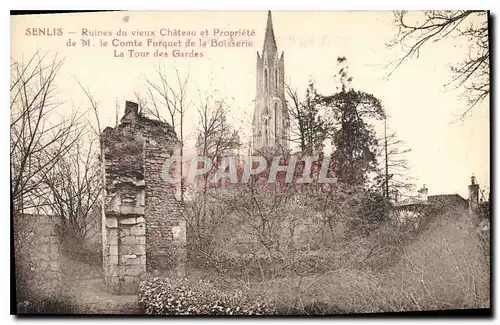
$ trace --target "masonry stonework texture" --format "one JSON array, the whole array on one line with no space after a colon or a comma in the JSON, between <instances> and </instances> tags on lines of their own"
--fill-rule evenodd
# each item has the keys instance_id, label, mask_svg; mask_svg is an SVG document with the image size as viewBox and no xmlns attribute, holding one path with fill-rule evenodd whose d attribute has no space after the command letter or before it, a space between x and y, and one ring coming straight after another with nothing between
<instances>
[{"instance_id":1,"label":"masonry stonework texture","mask_svg":"<svg viewBox=\"0 0 500 325\"><path fill-rule=\"evenodd\" d=\"M106 128L102 135L104 177L105 181L105 202L103 212L102 234L103 250L103 263L106 285L110 291L122 294L131 294L135 293L142 278L148 271L155 270L182 269L185 262L185 225L182 221L182 204L176 198L176 188L166 182L162 176L166 161L175 154L179 143L172 127L166 123L144 117L138 111L138 104L126 102L125 112L120 124L115 128Z\"/></svg>"},{"instance_id":2,"label":"masonry stonework texture","mask_svg":"<svg viewBox=\"0 0 500 325\"><path fill-rule=\"evenodd\" d=\"M41 299L56 296L61 292L60 243L57 233L57 224L50 216L25 214L14 216L14 236L16 279L16 287L18 295L22 298Z\"/></svg>"}]
</instances>

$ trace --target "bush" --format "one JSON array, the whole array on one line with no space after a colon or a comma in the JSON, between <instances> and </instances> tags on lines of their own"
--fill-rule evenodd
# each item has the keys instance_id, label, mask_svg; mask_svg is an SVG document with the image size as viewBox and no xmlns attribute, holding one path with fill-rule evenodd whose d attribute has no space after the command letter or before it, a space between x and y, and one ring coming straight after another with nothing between
<instances>
[{"instance_id":1,"label":"bush","mask_svg":"<svg viewBox=\"0 0 500 325\"><path fill-rule=\"evenodd\" d=\"M258 302L259 299L245 295L241 292L234 293L222 290L215 287L212 283L204 281L196 282L191 282L187 279L163 278L151 278L141 283L139 290L139 303L145 314L152 315L270 315L275 313L273 307L269 304L265 302Z\"/></svg>"},{"instance_id":2,"label":"bush","mask_svg":"<svg viewBox=\"0 0 500 325\"><path fill-rule=\"evenodd\" d=\"M333 250L325 249L313 251L296 251L295 254L281 255L276 255L271 259L267 256L258 256L251 254L242 254L236 255L221 253L215 255L209 256L199 254L192 257L194 266L205 270L214 271L221 275L229 278L262 280L307 273L307 274L322 273L332 269L339 268L342 263L346 263L353 256L342 256L350 254L350 250L344 247L345 254L341 254L337 251Z\"/></svg>"},{"instance_id":3,"label":"bush","mask_svg":"<svg viewBox=\"0 0 500 325\"><path fill-rule=\"evenodd\" d=\"M211 270L228 277L233 278L256 278L271 277L274 272L272 272L284 262L279 256L274 257L272 261L266 256L256 256L252 254L241 254L235 255L222 252L214 255L193 254L191 258L195 266L207 270Z\"/></svg>"},{"instance_id":4,"label":"bush","mask_svg":"<svg viewBox=\"0 0 500 325\"><path fill-rule=\"evenodd\" d=\"M373 191L366 191L362 197L359 209L359 215L364 217L368 222L375 223L379 223L385 221L387 218L387 203L383 195Z\"/></svg>"}]
</instances>

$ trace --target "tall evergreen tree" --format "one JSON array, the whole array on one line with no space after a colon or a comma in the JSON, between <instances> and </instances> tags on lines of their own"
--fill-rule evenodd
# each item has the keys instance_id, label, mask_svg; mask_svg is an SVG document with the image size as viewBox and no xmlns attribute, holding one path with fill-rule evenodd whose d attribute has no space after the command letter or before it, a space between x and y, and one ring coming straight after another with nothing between
<instances>
[{"instance_id":1,"label":"tall evergreen tree","mask_svg":"<svg viewBox=\"0 0 500 325\"><path fill-rule=\"evenodd\" d=\"M377 141L373 126L370 121L384 119L385 113L380 100L368 93L352 89L350 85L352 80L347 73L346 59L342 57L337 59L340 66L339 74L340 88L338 92L327 96L320 96L319 101L328 108L332 118L332 142L333 148L332 157L335 173L340 182L355 185L366 185L369 173L376 171L377 166L376 153Z\"/></svg>"}]
</instances>

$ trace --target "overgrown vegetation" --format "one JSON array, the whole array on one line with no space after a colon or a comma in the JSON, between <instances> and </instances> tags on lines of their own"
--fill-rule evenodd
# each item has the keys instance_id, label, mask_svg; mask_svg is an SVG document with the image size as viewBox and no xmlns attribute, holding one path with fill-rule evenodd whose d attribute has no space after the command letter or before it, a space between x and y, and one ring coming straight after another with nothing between
<instances>
[{"instance_id":1,"label":"overgrown vegetation","mask_svg":"<svg viewBox=\"0 0 500 325\"><path fill-rule=\"evenodd\" d=\"M215 256L199 254L192 257L198 269L203 270L204 276L223 286L231 285L227 290L264 294L279 314L323 314L416 311L469 308L488 308L490 303L489 290L489 257L484 250L485 243L477 233L477 221L461 210L435 211L425 216L416 229L413 224L405 228L397 228L385 222L378 226L359 225L345 236L336 238L335 244L325 245L321 249L288 251L271 258L265 255L258 255L258 250L245 254L220 253ZM343 227L337 223L336 228Z\"/></svg>"},{"instance_id":2,"label":"overgrown vegetation","mask_svg":"<svg viewBox=\"0 0 500 325\"><path fill-rule=\"evenodd\" d=\"M142 307L145 314L154 315L271 315L275 313L273 307L263 302L262 297L258 298L249 296L241 292L231 292L219 289L212 283L205 281L192 282L186 279L164 278L151 278L141 284L139 292L139 303Z\"/></svg>"},{"instance_id":3,"label":"overgrown vegetation","mask_svg":"<svg viewBox=\"0 0 500 325\"><path fill-rule=\"evenodd\" d=\"M319 94L311 82L303 100L288 86L288 94L291 99L290 115L296 120L293 140L299 144L298 153L280 153L286 165L294 154L299 160L304 155L318 155L319 159L311 165L311 184L286 183L283 173L278 173L276 184L267 183L268 170L242 184L225 184L207 185L208 173L192 200L186 203L186 221L188 229L190 266L201 271L215 283L233 283L230 287L222 285L224 292L262 293L271 299L274 310L279 314L329 314L489 307L488 259L483 252L484 242L477 234L478 224L463 210L437 210L427 206L416 212L409 211L410 220L403 224L395 222L392 192L405 193L413 187L406 173L405 149L395 135L385 133L382 144L376 136L374 124L387 119L381 101L371 94L352 88L352 78L347 75L346 58L339 58L339 88L333 94ZM338 177L337 184L321 184L315 181L321 166L326 163L329 174ZM334 148L327 158L323 150L328 141ZM259 152L270 161L275 152ZM223 155L217 152L212 158L215 164ZM293 174L293 181L303 173L299 167L299 173Z\"/></svg>"}]
</instances>

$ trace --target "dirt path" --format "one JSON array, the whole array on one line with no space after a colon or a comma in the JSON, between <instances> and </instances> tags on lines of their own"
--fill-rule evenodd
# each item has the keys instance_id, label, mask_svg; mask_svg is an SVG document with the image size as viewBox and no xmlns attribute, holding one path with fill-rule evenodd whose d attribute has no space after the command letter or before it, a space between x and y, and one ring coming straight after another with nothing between
<instances>
[{"instance_id":1,"label":"dirt path","mask_svg":"<svg viewBox=\"0 0 500 325\"><path fill-rule=\"evenodd\" d=\"M121 315L128 314L138 314L140 311L137 304L137 295L115 295L105 291L104 281L101 277L97 279L86 279L74 281L70 288L68 288L76 307L75 313L82 314L117 314Z\"/></svg>"},{"instance_id":2,"label":"dirt path","mask_svg":"<svg viewBox=\"0 0 500 325\"><path fill-rule=\"evenodd\" d=\"M105 285L102 270L98 267L72 261L71 260L70 265L71 270L66 274L72 274L65 279L65 295L72 300L72 303L75 307L74 314L112 314L127 315L140 313L137 302L137 295L115 295L105 290Z\"/></svg>"}]
</instances>

